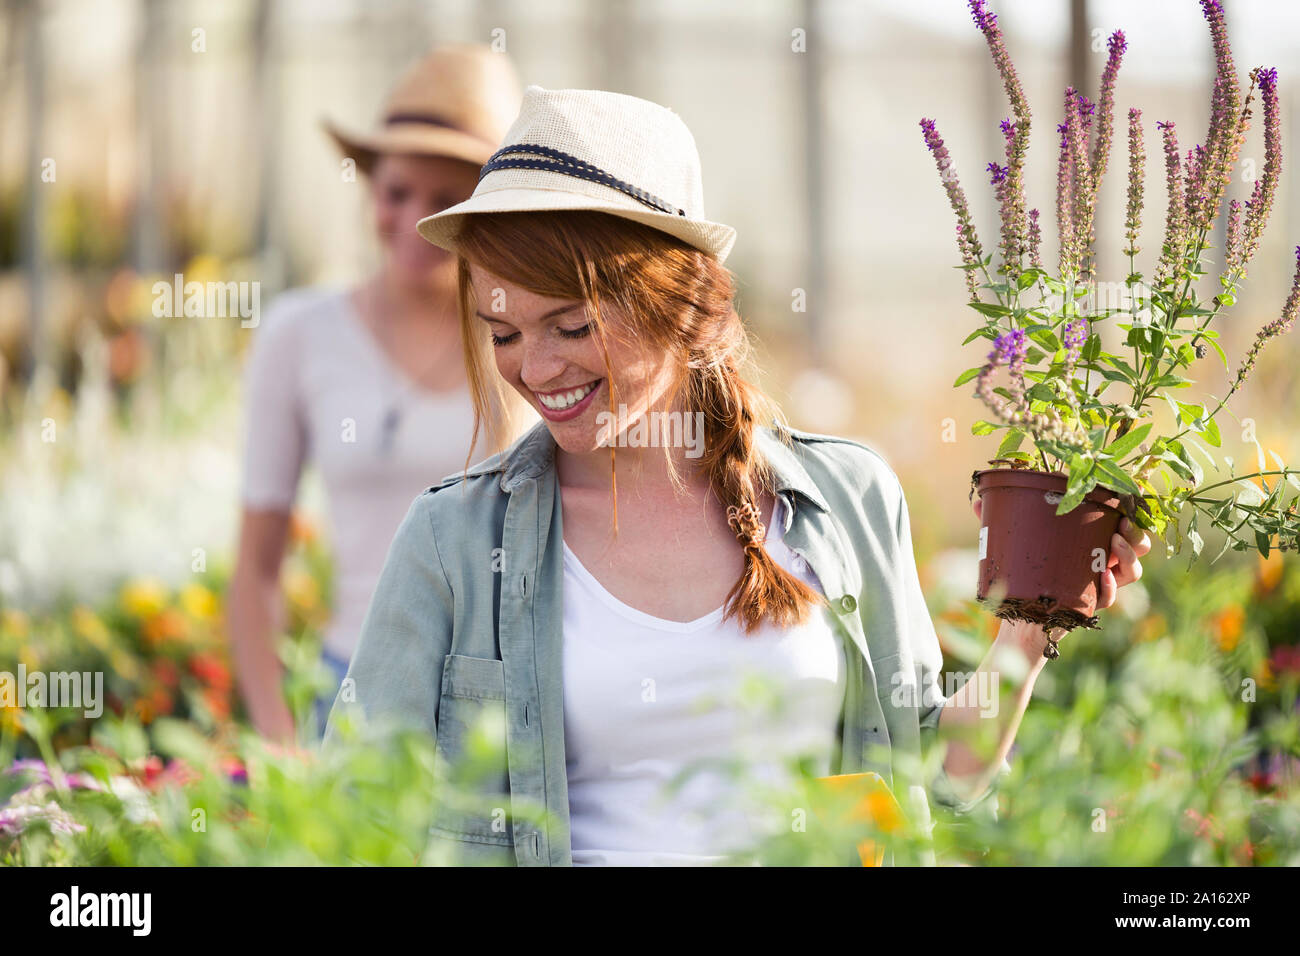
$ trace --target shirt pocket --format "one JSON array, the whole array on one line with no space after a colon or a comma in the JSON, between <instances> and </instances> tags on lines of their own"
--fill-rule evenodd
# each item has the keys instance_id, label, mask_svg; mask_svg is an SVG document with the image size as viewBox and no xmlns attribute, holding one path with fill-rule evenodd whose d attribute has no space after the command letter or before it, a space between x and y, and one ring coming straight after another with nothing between
<instances>
[{"instance_id":1,"label":"shirt pocket","mask_svg":"<svg viewBox=\"0 0 1300 956\"><path fill-rule=\"evenodd\" d=\"M474 842L513 845L513 830L509 815L511 805L507 753L507 719L504 666L501 660L452 655L445 658L437 722L437 739L439 791L431 829L445 835Z\"/></svg>"}]
</instances>

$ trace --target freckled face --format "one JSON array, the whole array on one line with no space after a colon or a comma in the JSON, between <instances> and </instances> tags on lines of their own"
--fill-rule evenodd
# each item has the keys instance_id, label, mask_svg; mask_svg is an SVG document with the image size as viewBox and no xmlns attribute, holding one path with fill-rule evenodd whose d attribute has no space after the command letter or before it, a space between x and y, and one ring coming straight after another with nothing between
<instances>
[{"instance_id":1,"label":"freckled face","mask_svg":"<svg viewBox=\"0 0 1300 956\"><path fill-rule=\"evenodd\" d=\"M559 299L535 294L473 264L469 268L479 318L490 326L497 369L503 378L542 416L560 449L575 455L600 450L605 418L597 416L610 410L609 385L599 338L581 299ZM606 305L602 312L607 332L610 368L616 370L619 402L626 405L629 419L663 404L672 380L668 355L630 342L625 325L615 309Z\"/></svg>"}]
</instances>

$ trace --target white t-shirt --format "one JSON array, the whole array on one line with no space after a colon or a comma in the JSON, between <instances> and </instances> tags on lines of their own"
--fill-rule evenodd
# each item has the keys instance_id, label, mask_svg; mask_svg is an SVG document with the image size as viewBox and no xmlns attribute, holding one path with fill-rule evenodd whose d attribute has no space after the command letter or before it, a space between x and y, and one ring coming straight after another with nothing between
<instances>
[{"instance_id":1,"label":"white t-shirt","mask_svg":"<svg viewBox=\"0 0 1300 956\"><path fill-rule=\"evenodd\" d=\"M245 454L242 495L245 507L284 510L292 508L302 471L309 460L319 469L326 491L334 559L334 604L323 646L344 659L350 658L393 536L416 496L449 474L463 470L472 432L473 407L467 386L437 395L418 385L391 360L352 307L345 290L314 286L280 294L256 329L245 374Z\"/></svg>"},{"instance_id":2,"label":"white t-shirt","mask_svg":"<svg viewBox=\"0 0 1300 956\"><path fill-rule=\"evenodd\" d=\"M785 760L809 756L818 775L828 775L847 683L844 649L824 613L814 611L805 624L783 631L769 624L747 637L738 621L722 622L723 608L691 622L673 622L648 615L617 600L581 564L566 543L564 551L563 664L566 755L573 865L708 865L752 841L767 822L789 827L788 813L782 820L760 817L762 806L744 806L745 781L735 782L715 762L745 761L749 777L777 787L791 779ZM782 541L784 502L779 498L764 546L775 561L820 591L815 574ZM664 792L671 779L690 766L706 767L670 798ZM772 712L769 697L756 691L755 677L775 691L781 712Z\"/></svg>"}]
</instances>

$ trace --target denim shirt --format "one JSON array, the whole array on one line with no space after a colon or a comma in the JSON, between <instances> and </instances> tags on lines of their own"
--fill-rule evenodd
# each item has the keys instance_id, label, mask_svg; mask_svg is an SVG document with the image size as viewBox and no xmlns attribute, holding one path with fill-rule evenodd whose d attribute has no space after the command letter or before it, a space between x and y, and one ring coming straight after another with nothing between
<instances>
[{"instance_id":1,"label":"denim shirt","mask_svg":"<svg viewBox=\"0 0 1300 956\"><path fill-rule=\"evenodd\" d=\"M440 757L453 760L469 753L471 729L484 721L504 738L504 758L475 782L497 813L466 810L445 801L431 801L430 845L456 851L459 862L529 865L571 865L563 710L562 655L563 537L554 440L541 422L508 449L418 495L397 532L371 602L348 674L332 711L324 746L333 745L341 707L359 707L368 721L380 719L419 727L433 737ZM784 542L808 563L829 599L826 610L846 648L847 688L831 772L876 771L925 830L932 825L927 797L959 814L976 811L996 817L995 784L973 799L961 800L941 767L921 771L922 748L935 732L947 698L941 693L942 652L919 585L904 494L898 478L878 452L841 438L761 428L755 440L786 503ZM520 806L543 807L548 815L537 822L514 813Z\"/></svg>"}]
</instances>

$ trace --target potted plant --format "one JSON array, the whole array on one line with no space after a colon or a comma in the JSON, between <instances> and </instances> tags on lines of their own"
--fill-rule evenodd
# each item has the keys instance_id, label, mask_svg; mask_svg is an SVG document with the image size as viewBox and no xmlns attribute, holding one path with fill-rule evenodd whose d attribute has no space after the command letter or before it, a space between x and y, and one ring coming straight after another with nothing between
<instances>
[{"instance_id":1,"label":"potted plant","mask_svg":"<svg viewBox=\"0 0 1300 956\"><path fill-rule=\"evenodd\" d=\"M1121 31L1111 35L1096 105L1072 88L1065 91L1059 146L1056 207L1060 245L1058 269L1044 266L1039 210L1027 208L1023 173L1032 116L997 22L983 0L968 0L976 24L985 36L1014 115L1002 122L1006 162L988 164L1000 211L999 264L980 242L959 180L933 119L920 124L957 218L956 234L971 307L983 320L966 341L992 340L987 360L957 376L956 388L975 381L975 393L993 413L973 426L974 435L1004 432L990 468L973 472L972 493L982 496L979 598L1001 618L1030 621L1051 628L1096 627L1096 591L1121 514L1164 540L1171 555L1190 543L1194 562L1203 549L1203 531L1217 527L1227 534L1223 549L1300 550L1300 519L1291 490L1300 491L1300 472L1272 453L1273 469L1257 439L1259 469L1239 475L1232 457L1222 454L1223 475L1212 448L1223 448L1217 416L1249 376L1264 345L1291 327L1300 308L1300 247L1292 289L1279 318L1263 327L1233 374L1212 323L1234 304L1269 217L1281 169L1277 70L1256 68L1244 97L1235 71L1219 0L1200 0L1210 30L1217 65L1209 129L1204 143L1182 155L1173 123L1159 122L1169 199L1161 252L1148 277L1136 263L1144 193L1145 144L1141 110L1128 112L1127 276L1121 283L1097 281L1093 217L1112 142L1116 79L1127 44ZM1264 118L1265 165L1247 201L1229 201L1225 248L1217 263L1207 252L1258 95ZM1198 363L1219 359L1229 372L1229 387L1221 397L1188 398ZM1213 270L1219 273L1211 296L1198 286ZM1005 384L993 384L999 368L1009 377Z\"/></svg>"}]
</instances>

